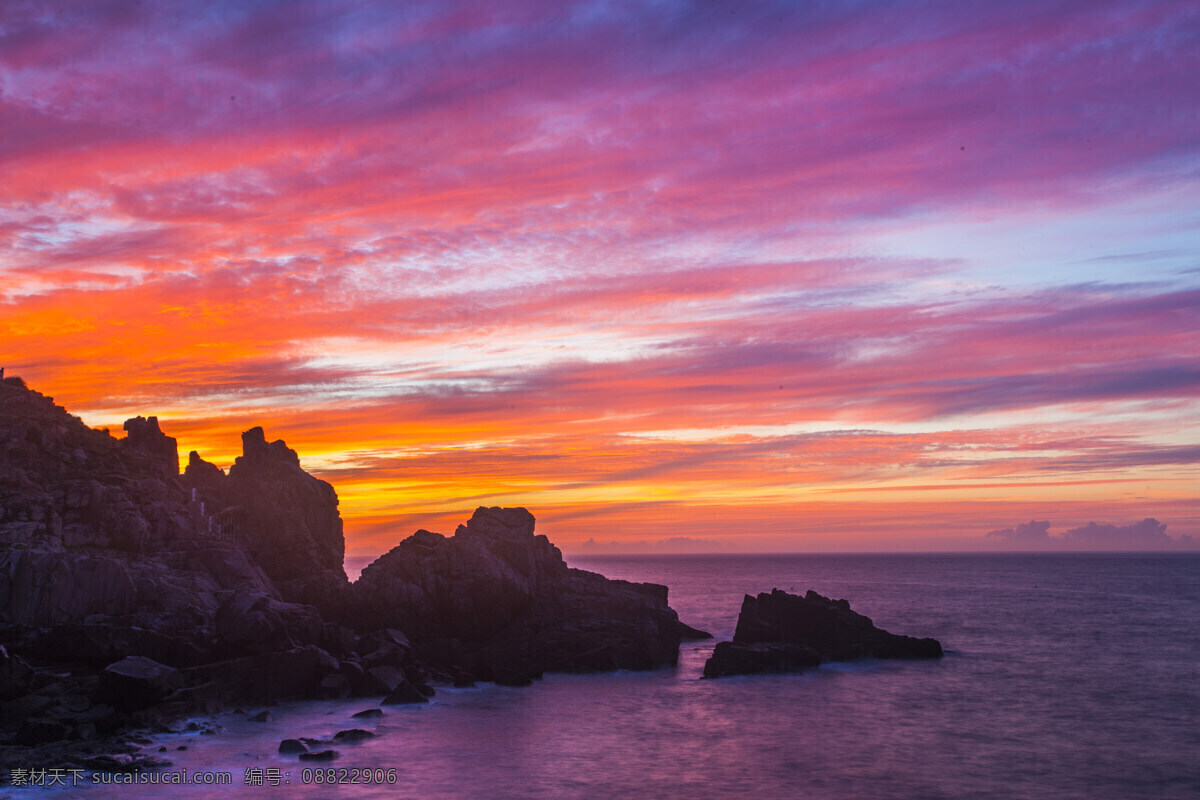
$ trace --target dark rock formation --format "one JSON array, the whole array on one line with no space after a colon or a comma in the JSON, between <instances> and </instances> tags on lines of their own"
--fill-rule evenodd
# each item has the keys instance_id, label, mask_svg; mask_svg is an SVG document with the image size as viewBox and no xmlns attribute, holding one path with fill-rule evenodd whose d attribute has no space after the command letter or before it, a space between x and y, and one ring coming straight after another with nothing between
<instances>
[{"instance_id":1,"label":"dark rock formation","mask_svg":"<svg viewBox=\"0 0 1200 800\"><path fill-rule=\"evenodd\" d=\"M160 429L157 417L144 418L140 416L126 420L123 427L127 434L124 445L129 448L146 453L161 467L161 476L168 478L178 475L179 471L177 439L166 436Z\"/></svg>"},{"instance_id":2,"label":"dark rock formation","mask_svg":"<svg viewBox=\"0 0 1200 800\"><path fill-rule=\"evenodd\" d=\"M523 509L482 508L450 538L421 530L365 570L359 583L351 587L343 571L344 541L334 488L302 470L296 452L254 428L243 434L243 452L226 474L193 452L180 476L176 441L162 432L156 417L130 419L124 440L90 428L15 377L0 382L0 743L11 747L92 741L135 725L226 708L235 703L269 704L285 698L375 695L387 702L428 702L431 675L464 686L479 678L520 686L548 670L645 669L676 662L680 635L701 633L681 626L662 586L614 581L566 566L557 548L533 533L534 517ZM333 750L303 755L330 759Z\"/></svg>"},{"instance_id":3,"label":"dark rock formation","mask_svg":"<svg viewBox=\"0 0 1200 800\"><path fill-rule=\"evenodd\" d=\"M405 680L400 683L392 690L388 694L381 702L385 705L412 704L420 704L429 702L428 698L420 692L417 687Z\"/></svg>"},{"instance_id":4,"label":"dark rock formation","mask_svg":"<svg viewBox=\"0 0 1200 800\"><path fill-rule=\"evenodd\" d=\"M230 479L193 461L189 475L179 476L175 440L162 433L155 417L130 419L125 440L90 428L42 395L15 381L0 382L0 649L1 695L0 738L25 743L55 737L82 741L137 719L148 705L184 712L213 709L235 699L270 701L290 694L317 696L322 678L345 663L352 674L357 636L325 620L315 607L286 601L236 531L221 525L222 505L207 503L198 488L218 496ZM336 515L336 498L318 488L324 516ZM300 472L293 498L320 482ZM339 648L334 656L317 649L318 641ZM282 477L273 488L287 493Z\"/></svg>"},{"instance_id":5,"label":"dark rock formation","mask_svg":"<svg viewBox=\"0 0 1200 800\"><path fill-rule=\"evenodd\" d=\"M890 633L875 627L869 618L851 610L847 600L831 600L811 590L803 597L777 590L744 598L733 641L719 643L704 668L704 676L708 678L760 672L793 671L818 665L824 661L840 661L867 658L936 658L944 655L940 643L930 638L919 639Z\"/></svg>"},{"instance_id":6,"label":"dark rock formation","mask_svg":"<svg viewBox=\"0 0 1200 800\"><path fill-rule=\"evenodd\" d=\"M267 442L261 426L242 433L243 452L226 475L192 452L183 480L204 507L216 529L239 542L254 563L262 569L284 600L321 606L325 611L337 606L348 584L343 567L345 546L336 493L329 484L310 475L301 468L298 455L281 440Z\"/></svg>"},{"instance_id":7,"label":"dark rock formation","mask_svg":"<svg viewBox=\"0 0 1200 800\"><path fill-rule=\"evenodd\" d=\"M707 678L767 672L795 672L820 665L822 660L819 654L804 645L783 642L769 643L739 644L731 642L719 642L715 647L712 655L706 662L703 675Z\"/></svg>"},{"instance_id":8,"label":"dark rock formation","mask_svg":"<svg viewBox=\"0 0 1200 800\"><path fill-rule=\"evenodd\" d=\"M179 668L226 656L228 648L216 634L216 611L232 594L278 595L267 577L240 545L213 529L178 477L174 440L162 435L155 418L130 420L128 439L119 440L87 427L40 394L7 383L0 385L0 625L5 643L52 660L56 651L69 660L109 663L127 655L142 655Z\"/></svg>"},{"instance_id":9,"label":"dark rock formation","mask_svg":"<svg viewBox=\"0 0 1200 800\"><path fill-rule=\"evenodd\" d=\"M478 508L468 523L460 526L452 538L421 530L367 567L354 587L355 623L364 628L394 627L406 631L421 658L444 669L459 668L479 679L523 683L547 670L574 671L652 668L676 663L681 630L677 616L668 606L665 586L610 580L599 575L567 567L559 551L543 535L534 535L534 518L526 509Z\"/></svg>"}]
</instances>

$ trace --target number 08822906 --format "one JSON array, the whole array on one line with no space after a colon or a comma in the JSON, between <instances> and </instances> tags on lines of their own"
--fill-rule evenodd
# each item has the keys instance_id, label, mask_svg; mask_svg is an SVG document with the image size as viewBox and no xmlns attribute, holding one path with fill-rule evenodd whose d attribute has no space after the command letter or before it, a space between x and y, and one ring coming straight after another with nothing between
<instances>
[{"instance_id":1,"label":"number 08822906","mask_svg":"<svg viewBox=\"0 0 1200 800\"><path fill-rule=\"evenodd\" d=\"M328 785L335 785L396 784L398 779L396 768L384 768L380 767L372 768L304 768L301 773L301 780L303 784Z\"/></svg>"}]
</instances>

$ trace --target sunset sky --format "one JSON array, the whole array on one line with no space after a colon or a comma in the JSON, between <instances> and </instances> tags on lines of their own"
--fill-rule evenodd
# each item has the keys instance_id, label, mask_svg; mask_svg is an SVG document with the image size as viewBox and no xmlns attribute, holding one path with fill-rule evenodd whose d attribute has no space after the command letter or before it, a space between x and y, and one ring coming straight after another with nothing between
<instances>
[{"instance_id":1,"label":"sunset sky","mask_svg":"<svg viewBox=\"0 0 1200 800\"><path fill-rule=\"evenodd\" d=\"M1200 6L1187 2L970 3L538 2L18 2L0 4L0 364L93 425L118 430L127 416L158 414L165 431L223 468L240 452L240 432L257 424L299 451L303 465L338 489L350 555L379 554L420 526L449 533L479 505L526 505L563 550L771 551L940 549L1164 543L1155 517L1171 537L1200 534Z\"/></svg>"}]
</instances>

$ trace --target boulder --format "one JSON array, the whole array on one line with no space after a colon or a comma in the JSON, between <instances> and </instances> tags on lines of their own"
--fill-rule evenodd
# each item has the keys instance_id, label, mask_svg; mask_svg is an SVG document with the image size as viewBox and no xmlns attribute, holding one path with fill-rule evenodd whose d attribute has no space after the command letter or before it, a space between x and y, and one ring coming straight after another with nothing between
<instances>
[{"instance_id":1,"label":"boulder","mask_svg":"<svg viewBox=\"0 0 1200 800\"><path fill-rule=\"evenodd\" d=\"M105 703L121 710L132 710L149 707L165 698L184 684L180 671L141 656L129 656L106 667L101 674L97 698L98 702Z\"/></svg>"},{"instance_id":2,"label":"boulder","mask_svg":"<svg viewBox=\"0 0 1200 800\"><path fill-rule=\"evenodd\" d=\"M403 681L392 690L381 702L385 705L408 704L417 704L429 702L429 699L413 684L407 681Z\"/></svg>"},{"instance_id":3,"label":"boulder","mask_svg":"<svg viewBox=\"0 0 1200 800\"><path fill-rule=\"evenodd\" d=\"M389 666L380 666L367 669L360 688L363 694L386 694L390 692L406 680L406 675L402 670Z\"/></svg>"}]
</instances>

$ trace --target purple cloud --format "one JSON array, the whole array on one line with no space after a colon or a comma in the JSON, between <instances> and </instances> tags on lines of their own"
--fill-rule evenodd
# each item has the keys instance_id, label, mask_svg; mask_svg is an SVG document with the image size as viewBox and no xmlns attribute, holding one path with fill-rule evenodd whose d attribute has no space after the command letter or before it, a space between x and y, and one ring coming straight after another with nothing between
<instances>
[{"instance_id":1,"label":"purple cloud","mask_svg":"<svg viewBox=\"0 0 1200 800\"><path fill-rule=\"evenodd\" d=\"M1190 535L1172 537L1166 534L1167 525L1153 518L1146 518L1140 522L1124 525L1090 522L1086 525L1069 529L1060 535L1049 535L1050 521L1021 523L1014 528L998 529L985 535L1009 546L1029 547L1034 549L1079 550L1167 550L1194 549L1199 543Z\"/></svg>"},{"instance_id":2,"label":"purple cloud","mask_svg":"<svg viewBox=\"0 0 1200 800\"><path fill-rule=\"evenodd\" d=\"M1051 523L1047 521L1031 521L1019 524L1014 528L999 529L991 531L986 535L990 538L994 537L1006 543L1041 546L1051 543L1048 533Z\"/></svg>"}]
</instances>

